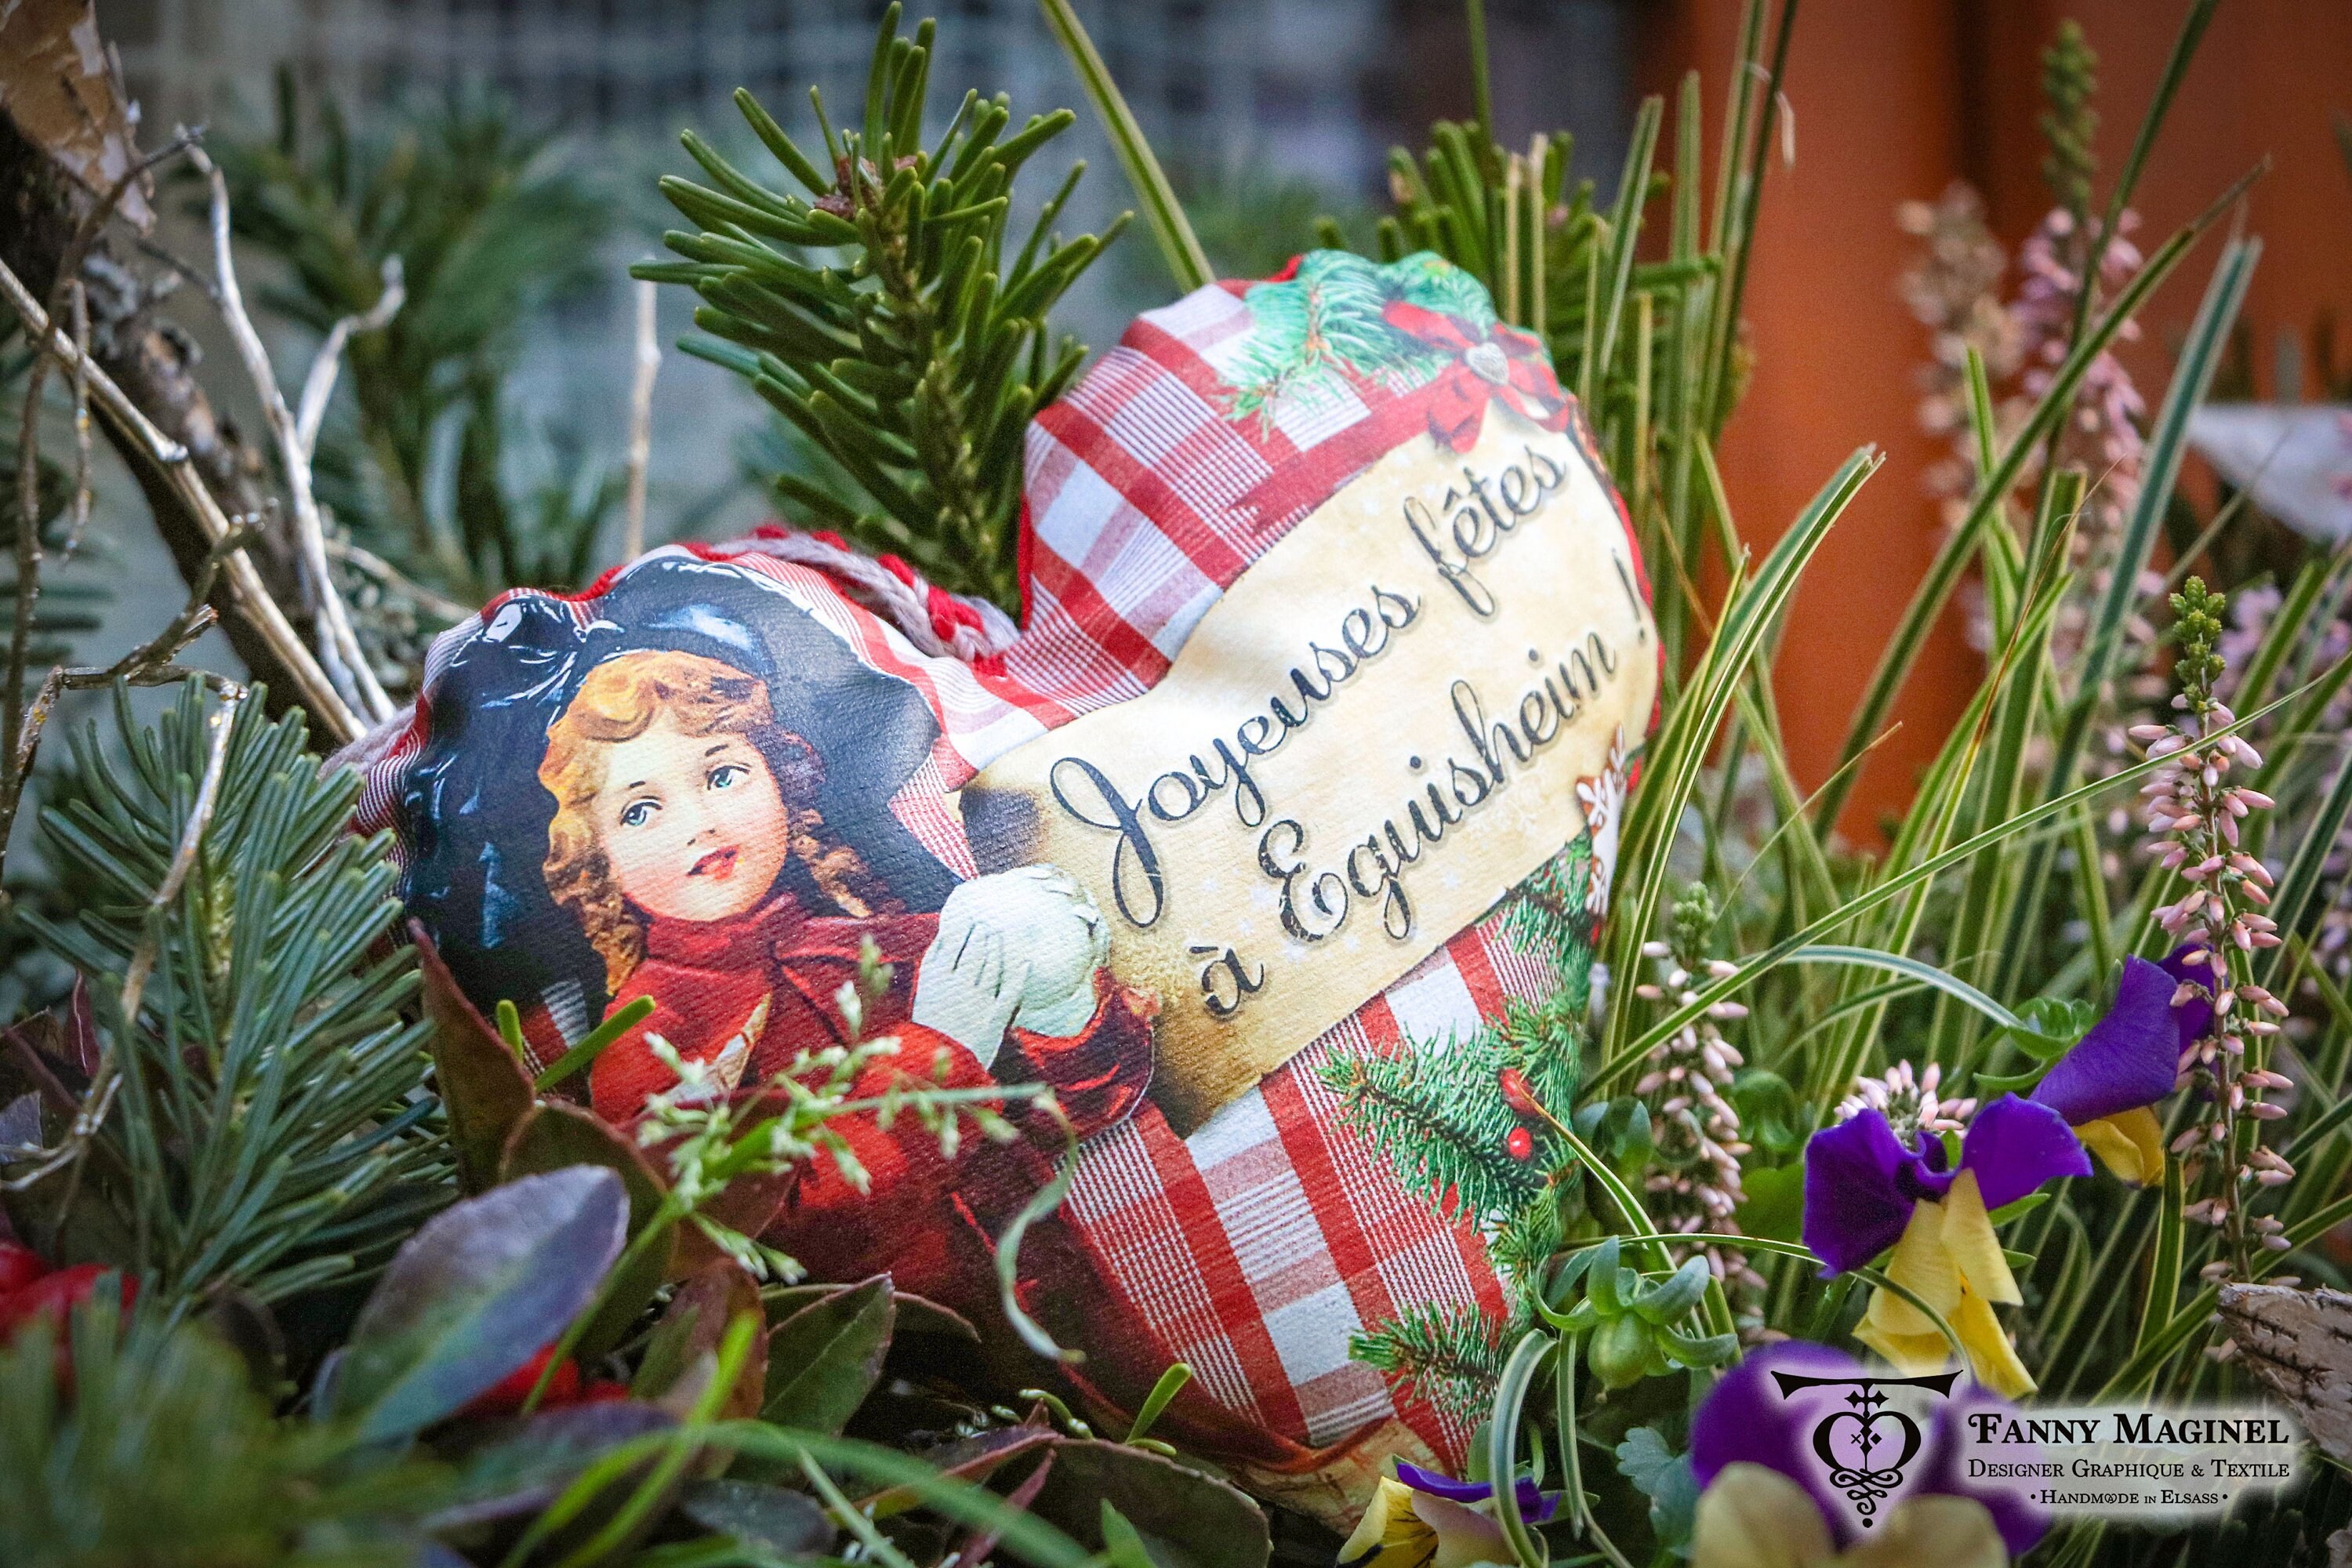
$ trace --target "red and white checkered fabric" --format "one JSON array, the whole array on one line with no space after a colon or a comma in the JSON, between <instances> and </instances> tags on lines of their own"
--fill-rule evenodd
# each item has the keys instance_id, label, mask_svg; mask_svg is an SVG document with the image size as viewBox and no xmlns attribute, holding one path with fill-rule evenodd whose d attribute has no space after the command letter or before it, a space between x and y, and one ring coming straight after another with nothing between
<instances>
[{"instance_id":1,"label":"red and white checkered fabric","mask_svg":"<svg viewBox=\"0 0 2352 1568\"><path fill-rule=\"evenodd\" d=\"M1252 329L1243 282L1214 284L1147 315L1029 430L1025 455L1024 624L1016 636L995 612L938 595L897 561L884 563L933 620L843 589L852 569L872 569L828 538L772 531L725 546L667 546L764 573L875 667L917 686L941 725L930 763L890 803L897 817L960 877L977 874L961 824L942 798L999 756L1079 714L1143 694L1164 674L1187 636L1232 583L1293 525L1403 437L1427 430L1420 389L1366 379L1257 419L1229 414L1229 356ZM1153 1107L1088 1142L1065 1216L1107 1265L1159 1339L1161 1360L1189 1363L1204 1391L1236 1416L1290 1441L1319 1448L1394 1415L1449 1463L1459 1463L1470 1435L1462 1422L1432 1404L1397 1398L1377 1371L1348 1358L1349 1334L1420 1303L1474 1305L1499 1316L1505 1297L1481 1242L1467 1226L1444 1223L1342 1120L1317 1069L1335 1052L1471 1032L1511 999L1538 1000L1556 983L1546 963L1517 949L1492 916L1449 942L1186 1139L1176 1136ZM357 826L400 834L400 779L425 738L422 718L353 749L369 779ZM435 644L425 682L496 618L497 603ZM948 647L942 616L962 621L967 658ZM568 605L589 616L611 576Z\"/></svg>"}]
</instances>

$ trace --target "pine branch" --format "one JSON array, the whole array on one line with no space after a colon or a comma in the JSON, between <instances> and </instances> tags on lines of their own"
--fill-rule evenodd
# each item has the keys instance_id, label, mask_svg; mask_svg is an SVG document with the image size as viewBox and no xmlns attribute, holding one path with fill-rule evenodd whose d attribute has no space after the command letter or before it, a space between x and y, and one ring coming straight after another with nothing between
<instances>
[{"instance_id":1,"label":"pine branch","mask_svg":"<svg viewBox=\"0 0 2352 1568\"><path fill-rule=\"evenodd\" d=\"M137 727L118 687L119 757L102 750L94 726L74 740L75 796L41 817L48 859L85 900L71 924L24 913L37 941L88 976L106 1050L90 1100L117 1096L94 1139L108 1158L58 1171L47 1196L68 1203L76 1183L88 1184L118 1214L123 1266L142 1276L154 1300L183 1306L209 1289L236 1286L270 1301L347 1275L379 1258L446 1194L447 1152L427 1095L421 1026L402 1019L416 982L406 949L372 957L394 929L395 873L380 841L358 841L344 831L360 784L349 770L321 777L299 717L269 723L256 702L238 703L224 736L219 708L194 680L156 728ZM26 1194L40 1210L44 1185Z\"/></svg>"},{"instance_id":2,"label":"pine branch","mask_svg":"<svg viewBox=\"0 0 2352 1568\"><path fill-rule=\"evenodd\" d=\"M724 342L688 341L685 350L737 371L853 484L847 498L788 473L774 481L785 501L870 550L901 554L944 588L983 595L1017 611L1021 443L1030 417L1070 384L1085 356L1083 344L1047 334L1047 312L1127 222L1124 215L1103 234L1062 241L1052 226L1085 166L1074 166L1009 262L1004 254L1013 180L1030 156L1075 121L1068 110L1033 119L1009 138L1010 100L969 93L945 132L927 148L922 125L935 24L902 38L892 4L877 39L863 129L824 130L826 174L745 90L735 100L756 134L806 195L772 189L742 173L691 132L684 144L714 185L667 178L662 190L699 231L669 233L665 241L685 261L637 267L635 277L691 286L703 298L696 323Z\"/></svg>"}]
</instances>

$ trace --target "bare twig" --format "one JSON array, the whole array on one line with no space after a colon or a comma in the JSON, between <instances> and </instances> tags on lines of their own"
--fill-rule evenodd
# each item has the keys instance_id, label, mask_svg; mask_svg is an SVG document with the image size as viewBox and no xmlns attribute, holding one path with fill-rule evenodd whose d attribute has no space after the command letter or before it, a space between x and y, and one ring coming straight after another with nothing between
<instances>
[{"instance_id":1,"label":"bare twig","mask_svg":"<svg viewBox=\"0 0 2352 1568\"><path fill-rule=\"evenodd\" d=\"M661 358L656 331L656 284L648 280L637 284L634 374L631 392L626 496L622 560L632 560L644 551L652 419L652 395Z\"/></svg>"},{"instance_id":2,"label":"bare twig","mask_svg":"<svg viewBox=\"0 0 2352 1568\"><path fill-rule=\"evenodd\" d=\"M209 746L205 772L166 876L151 900L151 908L157 913L166 912L194 868L217 802L233 728L242 697L242 692L225 697L209 720L214 731ZM126 1016L135 1011L126 1005Z\"/></svg>"},{"instance_id":3,"label":"bare twig","mask_svg":"<svg viewBox=\"0 0 2352 1568\"><path fill-rule=\"evenodd\" d=\"M341 355L350 338L357 332L379 331L387 326L406 300L402 258L396 255L386 258L382 266L382 291L377 301L367 311L344 316L335 322L307 373L295 422L299 443L306 463L315 455L316 441L339 374Z\"/></svg>"},{"instance_id":4,"label":"bare twig","mask_svg":"<svg viewBox=\"0 0 2352 1568\"><path fill-rule=\"evenodd\" d=\"M454 625L470 619L478 612L415 581L382 556L348 539L330 536L325 544L329 554L384 584L436 617Z\"/></svg>"},{"instance_id":5,"label":"bare twig","mask_svg":"<svg viewBox=\"0 0 2352 1568\"><path fill-rule=\"evenodd\" d=\"M310 456L277 381L275 370L245 307L234 264L226 178L198 146L190 148L188 156L210 184L210 219L221 312L260 401L264 416L278 446L316 627L319 658L348 702L371 724L389 718L395 710L369 665L333 581L324 546L324 531L312 489Z\"/></svg>"},{"instance_id":6,"label":"bare twig","mask_svg":"<svg viewBox=\"0 0 2352 1568\"><path fill-rule=\"evenodd\" d=\"M77 367L72 375L72 425L76 446L76 459L68 537L62 551L63 559L69 560L79 552L86 531L92 504L91 481L93 453L87 374ZM70 299L74 342L86 365L89 348L90 326L87 289L79 278L71 280Z\"/></svg>"},{"instance_id":7,"label":"bare twig","mask_svg":"<svg viewBox=\"0 0 2352 1568\"><path fill-rule=\"evenodd\" d=\"M191 465L188 448L164 436L94 360L81 354L70 340L53 327L48 317L11 268L0 261L0 295L26 325L28 336L68 369L81 367L101 412L156 469L215 547L229 537L232 529L215 499ZM295 695L337 746L357 738L365 728L343 700L261 581L259 574L243 551L230 553L224 567L238 612L285 668L298 689Z\"/></svg>"},{"instance_id":8,"label":"bare twig","mask_svg":"<svg viewBox=\"0 0 2352 1568\"><path fill-rule=\"evenodd\" d=\"M41 559L38 492L38 444L41 394L51 356L37 356L27 374L17 455L19 523L15 547L14 618L8 641L5 678L5 714L0 714L0 763L15 754L20 731L34 615L38 596ZM86 414L87 374L78 366L87 366L87 296L81 292L80 271L84 261L124 197L145 173L189 145L184 131L162 149L127 167L74 227L61 253L44 320L51 322L70 300L78 303L73 358L64 362L75 380L77 410ZM38 342L58 335L53 330L32 330L27 317L28 336ZM88 478L86 468L77 476L78 485ZM5 859L5 841L0 838L0 859Z\"/></svg>"},{"instance_id":9,"label":"bare twig","mask_svg":"<svg viewBox=\"0 0 2352 1568\"><path fill-rule=\"evenodd\" d=\"M0 771L0 844L5 844L11 833L47 721L59 696L66 690L104 687L121 679L136 685L152 685L196 673L226 698L243 696L243 689L215 674L184 669L173 662L186 647L213 625L215 616L207 601L221 570L253 537L254 524L242 521L208 554L181 612L155 637L107 667L52 668L26 711L10 767Z\"/></svg>"}]
</instances>

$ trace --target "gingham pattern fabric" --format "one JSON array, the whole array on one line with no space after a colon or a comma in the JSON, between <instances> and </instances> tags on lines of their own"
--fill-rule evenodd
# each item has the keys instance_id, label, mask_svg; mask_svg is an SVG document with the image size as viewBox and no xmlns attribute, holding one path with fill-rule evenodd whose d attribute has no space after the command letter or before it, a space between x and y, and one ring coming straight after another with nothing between
<instances>
[{"instance_id":1,"label":"gingham pattern fabric","mask_svg":"<svg viewBox=\"0 0 2352 1568\"><path fill-rule=\"evenodd\" d=\"M1198 620L1257 556L1385 449L1427 428L1415 388L1364 381L1280 405L1270 418L1235 419L1223 408L1227 368L1252 327L1243 283L1221 283L1143 316L1063 399L1035 418L1025 447L1024 626L999 652L959 658L896 605L854 601L838 541L772 531L724 547L668 546L768 574L875 667L915 684L942 727L930 763L890 803L900 821L960 876L975 875L971 849L945 796L997 757L1081 713L1139 695L1159 680ZM1467 1034L1513 999L1538 1000L1555 982L1547 963L1516 948L1493 916L1459 935L1187 1138L1178 1138L1153 1107L1087 1142L1066 1215L1159 1339L1159 1358L1189 1363L1203 1390L1234 1415L1290 1441L1319 1448L1396 1416L1451 1465L1463 1459L1468 1428L1434 1405L1396 1397L1379 1373L1347 1357L1349 1335L1417 1303L1462 1303L1501 1313L1504 1292L1475 1233L1442 1221L1341 1119L1317 1070L1335 1051ZM423 717L358 751L369 778L359 826L399 831L400 778L423 742ZM435 645L425 682L499 616L497 603ZM935 612L980 623L887 557L884 564ZM587 616L609 579L569 604Z\"/></svg>"}]
</instances>

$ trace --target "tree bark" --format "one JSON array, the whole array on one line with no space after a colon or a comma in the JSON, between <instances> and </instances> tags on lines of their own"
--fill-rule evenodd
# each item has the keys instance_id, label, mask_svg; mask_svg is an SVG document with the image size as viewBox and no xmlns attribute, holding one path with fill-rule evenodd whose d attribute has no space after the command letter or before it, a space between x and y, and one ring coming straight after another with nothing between
<instances>
[{"instance_id":1,"label":"tree bark","mask_svg":"<svg viewBox=\"0 0 2352 1568\"><path fill-rule=\"evenodd\" d=\"M91 247L80 269L89 305L91 357L165 436L187 447L196 471L228 519L257 518L258 536L247 554L306 643L315 635L299 585L298 563L287 519L269 485L264 456L215 407L194 374L194 345L155 308L179 280L102 239ZM98 200L0 111L0 257L37 298L48 298L70 238ZM185 582L194 583L212 547L205 531L140 442L102 420L107 437L137 480L160 533ZM297 704L300 689L275 650L242 612L224 574L212 589L211 602L233 648L253 679L268 684L269 710L279 713ZM313 727L324 739L334 732L313 713Z\"/></svg>"}]
</instances>

